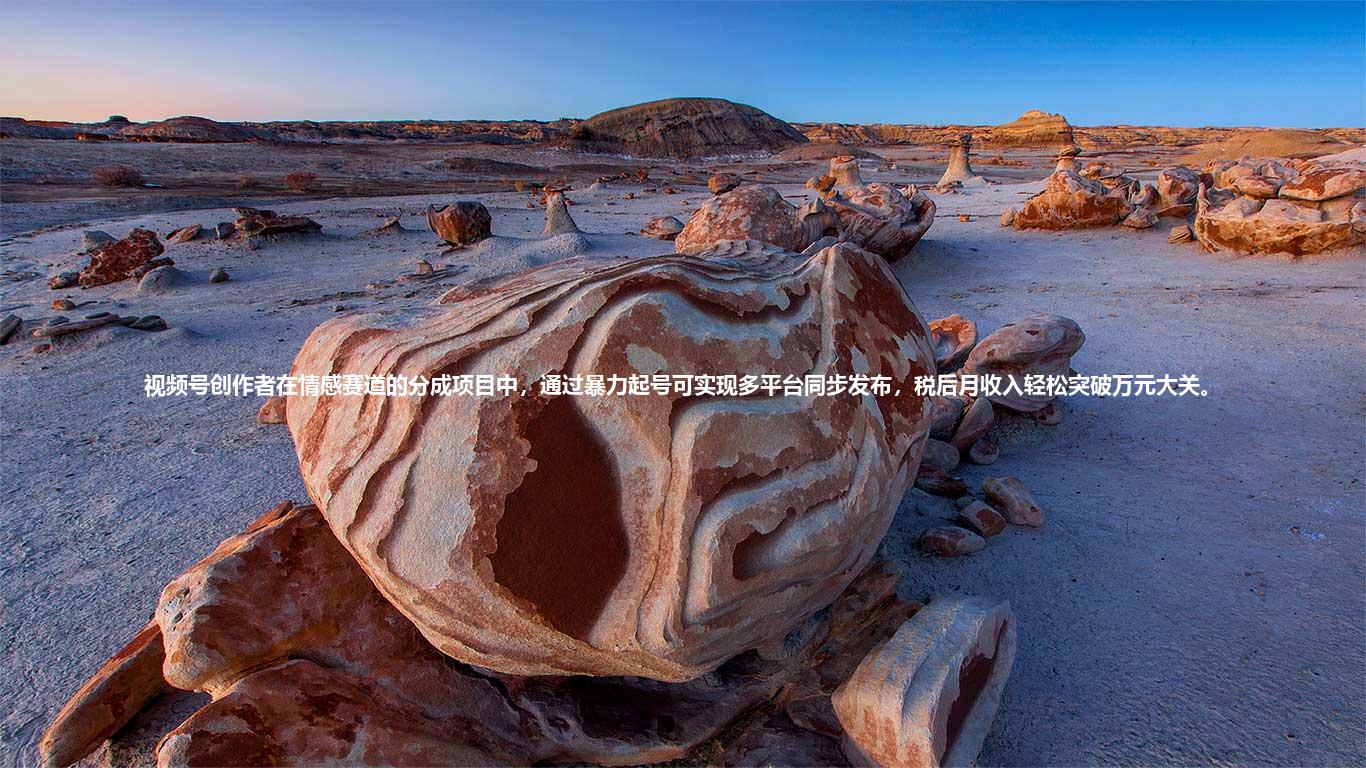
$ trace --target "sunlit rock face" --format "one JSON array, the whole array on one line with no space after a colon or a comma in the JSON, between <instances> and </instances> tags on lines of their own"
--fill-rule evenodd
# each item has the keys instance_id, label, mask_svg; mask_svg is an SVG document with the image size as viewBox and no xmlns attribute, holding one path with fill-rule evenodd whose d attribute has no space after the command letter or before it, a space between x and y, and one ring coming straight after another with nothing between
<instances>
[{"instance_id":1,"label":"sunlit rock face","mask_svg":"<svg viewBox=\"0 0 1366 768\"><path fill-rule=\"evenodd\" d=\"M384 595L441 651L462 661L509 674L633 675L670 681L695 678L744 650L767 644L834 599L871 559L917 469L929 425L929 401L914 395L914 377L935 372L929 330L880 257L841 243L806 257L767 248L701 257L672 255L627 261L562 262L493 283L455 290L434 308L338 318L315 329L296 359L294 373L426 376L476 374L517 377L518 389L504 396L375 397L355 395L289 398L287 416L308 490L340 540ZM891 377L891 393L850 396L670 394L585 396L543 394L539 383L548 375L878 375Z\"/></svg>"}]
</instances>

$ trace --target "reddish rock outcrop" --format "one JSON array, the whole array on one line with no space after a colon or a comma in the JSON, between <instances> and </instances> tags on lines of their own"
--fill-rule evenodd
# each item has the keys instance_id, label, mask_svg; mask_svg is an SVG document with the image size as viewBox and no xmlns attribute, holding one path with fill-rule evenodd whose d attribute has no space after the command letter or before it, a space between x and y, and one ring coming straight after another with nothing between
<instances>
[{"instance_id":1,"label":"reddish rock outcrop","mask_svg":"<svg viewBox=\"0 0 1366 768\"><path fill-rule=\"evenodd\" d=\"M113 283L128 279L137 279L153 269L175 263L169 258L159 258L164 251L164 247L154 231L135 227L124 239L96 247L90 254L91 260L89 265L78 274L76 281L80 286L89 288Z\"/></svg>"},{"instance_id":2,"label":"reddish rock outcrop","mask_svg":"<svg viewBox=\"0 0 1366 768\"><path fill-rule=\"evenodd\" d=\"M889 184L879 183L863 184L856 159L850 158L831 159L830 174L834 179L834 192L825 198L827 204L839 216L839 238L891 260L899 259L908 253L933 224L936 204L927 196L911 187L905 191Z\"/></svg>"},{"instance_id":3,"label":"reddish rock outcrop","mask_svg":"<svg viewBox=\"0 0 1366 768\"><path fill-rule=\"evenodd\" d=\"M740 177L733 173L720 173L710 177L708 181L708 187L710 192L715 195L722 194L730 191L740 186L741 182Z\"/></svg>"},{"instance_id":4,"label":"reddish rock outcrop","mask_svg":"<svg viewBox=\"0 0 1366 768\"><path fill-rule=\"evenodd\" d=\"M1039 110L1029 110L1014 121L994 127L989 133L989 143L998 146L1038 147L1058 145L1072 145L1074 140L1072 128L1062 115L1044 112Z\"/></svg>"},{"instance_id":5,"label":"reddish rock outcrop","mask_svg":"<svg viewBox=\"0 0 1366 768\"><path fill-rule=\"evenodd\" d=\"M441 240L455 247L466 247L487 238L491 235L491 215L483 204L476 201L459 201L439 209L429 205L427 219L430 228Z\"/></svg>"},{"instance_id":6,"label":"reddish rock outcrop","mask_svg":"<svg viewBox=\"0 0 1366 768\"><path fill-rule=\"evenodd\" d=\"M1003 531L1007 522L1003 516L991 507L980 501L975 501L959 511L958 517L966 526L983 537L995 536Z\"/></svg>"},{"instance_id":7,"label":"reddish rock outcrop","mask_svg":"<svg viewBox=\"0 0 1366 768\"><path fill-rule=\"evenodd\" d=\"M904 624L888 642L871 652L833 696L834 709L845 730L843 747L852 764L892 768L972 765L975 761L995 715L1016 651L1015 619L1007 604L979 598L954 596L935 599Z\"/></svg>"},{"instance_id":8,"label":"reddish rock outcrop","mask_svg":"<svg viewBox=\"0 0 1366 768\"><path fill-rule=\"evenodd\" d=\"M789 203L773 188L764 186L745 186L709 199L693 214L675 239L675 250L679 253L696 252L726 240L755 240L771 244L798 253L823 236L837 232L840 219L820 201L798 208Z\"/></svg>"},{"instance_id":9,"label":"reddish rock outcrop","mask_svg":"<svg viewBox=\"0 0 1366 768\"><path fill-rule=\"evenodd\" d=\"M1027 200L1013 218L1013 226L1017 229L1047 229L1051 230L1111 226L1119 223L1132 210L1123 189L1108 189L1098 181L1084 178L1074 171L1056 171L1049 177L1045 190Z\"/></svg>"},{"instance_id":10,"label":"reddish rock outcrop","mask_svg":"<svg viewBox=\"0 0 1366 768\"><path fill-rule=\"evenodd\" d=\"M1355 166L1349 167L1322 166L1315 164L1305 164L1303 173L1297 178L1284 184L1279 190L1279 197L1286 199L1317 203L1356 194L1366 188L1366 167Z\"/></svg>"},{"instance_id":11,"label":"reddish rock outcrop","mask_svg":"<svg viewBox=\"0 0 1366 768\"><path fill-rule=\"evenodd\" d=\"M1007 324L978 343L964 364L963 373L981 376L994 375L1003 377L1003 393L990 395L992 403L1021 412L1035 412L1054 400L1054 395L1028 393L1025 378L1030 375L1051 376L1064 376L1068 374L1072 357L1084 343L1085 335L1075 321L1059 315L1036 313ZM1012 382L1014 387L1005 388L1005 380Z\"/></svg>"},{"instance_id":12,"label":"reddish rock outcrop","mask_svg":"<svg viewBox=\"0 0 1366 768\"><path fill-rule=\"evenodd\" d=\"M781 150L795 145L808 143L806 137L790 125L756 108L722 99L704 98L677 98L638 104L601 113L585 120L570 131L566 144L575 150L646 157L688 158Z\"/></svg>"},{"instance_id":13,"label":"reddish rock outcrop","mask_svg":"<svg viewBox=\"0 0 1366 768\"><path fill-rule=\"evenodd\" d=\"M308 217L279 214L273 211L248 207L238 207L233 209L238 218L234 226L238 237L263 237L288 234L313 234L321 231L322 225Z\"/></svg>"},{"instance_id":14,"label":"reddish rock outcrop","mask_svg":"<svg viewBox=\"0 0 1366 768\"><path fill-rule=\"evenodd\" d=\"M927 400L912 395L914 377L933 370L928 331L884 262L865 251L840 243L811 256L661 257L602 263L564 262L452 293L447 306L333 320L314 331L295 361L295 374L332 372L338 364L371 375L436 375L449 370L516 377L529 392L490 398L408 397L379 402L367 397L290 397L288 414L306 484L338 534L382 592L443 652L473 664L511 674L626 674L665 680L688 680L744 650L772 641L839 593L870 558L914 474L929 421ZM538 393L545 373L602 375L856 372L889 376L900 396L689 399L678 393L630 397L576 397Z\"/></svg>"},{"instance_id":15,"label":"reddish rock outcrop","mask_svg":"<svg viewBox=\"0 0 1366 768\"><path fill-rule=\"evenodd\" d=\"M1212 191L1201 185L1193 231L1204 248L1211 252L1227 249L1247 253L1280 253L1300 256L1366 245L1366 199L1345 197L1318 203L1279 199L1266 200L1245 196L1234 197L1222 190Z\"/></svg>"},{"instance_id":16,"label":"reddish rock outcrop","mask_svg":"<svg viewBox=\"0 0 1366 768\"><path fill-rule=\"evenodd\" d=\"M1184 165L1165 169L1159 173L1156 185L1158 194L1157 215L1164 217L1186 218L1194 211L1200 182L1198 173Z\"/></svg>"}]
</instances>

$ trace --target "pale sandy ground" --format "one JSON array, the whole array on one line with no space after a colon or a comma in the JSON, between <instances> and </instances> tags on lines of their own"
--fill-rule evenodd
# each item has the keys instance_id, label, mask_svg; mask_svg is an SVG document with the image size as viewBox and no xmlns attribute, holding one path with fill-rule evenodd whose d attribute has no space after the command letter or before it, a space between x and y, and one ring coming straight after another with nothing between
<instances>
[{"instance_id":1,"label":"pale sandy ground","mask_svg":"<svg viewBox=\"0 0 1366 768\"><path fill-rule=\"evenodd\" d=\"M1366 669L1363 464L1363 297L1366 281L1361 253L1306 261L1218 256L1166 243L1166 226L1142 234L1116 229L1058 234L1003 231L995 219L1004 208L1039 187L1034 183L938 197L940 216L916 252L895 269L927 319L961 311L989 330L1031 311L1059 312L1078 320L1089 338L1073 365L1084 373L1192 373L1201 377L1211 393L1204 399L1069 399L1059 428L1016 424L1005 431L1000 463L961 472L975 486L985 474L1016 474L1031 488L1050 516L1044 529L1006 531L979 554L950 562L921 555L912 546L918 533L949 514L949 505L915 492L896 519L885 548L905 569L904 592L918 598L956 590L1009 598L1019 618L1022 648L982 762L991 765L1172 764L1361 765ZM418 258L469 265L454 283L521 268L509 242L447 258L417 217L404 218L411 232L387 238L355 237L397 206L416 212L434 197L294 202L281 208L320 219L325 236L272 243L256 251L212 242L170 246L170 256L200 281L164 297L141 295L128 283L85 291L49 292L40 279L0 284L0 309L29 318L53 316L47 304L60 294L98 302L73 312L159 313L173 329L156 335L114 327L64 341L48 354L33 354L29 339L0 348L0 719L0 763L31 764L39 732L67 696L146 621L164 583L278 500L305 498L287 430L254 422L259 399L144 399L144 373L284 373L304 337L335 310L428 303L442 288L399 283L371 291L364 286L409 272ZM600 256L668 252L671 245L626 234L654 215L697 206L706 190L672 196L639 194L641 185L614 184L597 193L574 191L574 214ZM42 273L77 267L77 228L0 241L4 269ZM521 195L483 194L500 235L533 237L543 224ZM223 209L146 215L99 224L117 236L136 224L159 230L232 218ZM217 265L231 271L232 282L210 285L204 278Z\"/></svg>"}]
</instances>

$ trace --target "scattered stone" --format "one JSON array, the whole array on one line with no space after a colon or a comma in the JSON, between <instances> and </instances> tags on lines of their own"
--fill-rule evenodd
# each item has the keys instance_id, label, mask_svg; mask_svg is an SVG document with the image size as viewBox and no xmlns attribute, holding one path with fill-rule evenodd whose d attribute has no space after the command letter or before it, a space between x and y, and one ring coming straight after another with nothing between
<instances>
[{"instance_id":1,"label":"scattered stone","mask_svg":"<svg viewBox=\"0 0 1366 768\"><path fill-rule=\"evenodd\" d=\"M281 424L286 423L286 396L272 396L265 401L258 411L257 420L259 424Z\"/></svg>"},{"instance_id":2,"label":"scattered stone","mask_svg":"<svg viewBox=\"0 0 1366 768\"><path fill-rule=\"evenodd\" d=\"M158 315L147 315L138 318L127 326L135 330L151 332L158 332L167 330L168 326L166 322Z\"/></svg>"},{"instance_id":3,"label":"scattered stone","mask_svg":"<svg viewBox=\"0 0 1366 768\"><path fill-rule=\"evenodd\" d=\"M230 274L224 269L220 267L212 269L209 279L210 283L220 283L230 281Z\"/></svg>"},{"instance_id":4,"label":"scattered stone","mask_svg":"<svg viewBox=\"0 0 1366 768\"><path fill-rule=\"evenodd\" d=\"M970 222L971 218L968 214L959 214L957 218L960 222L965 223Z\"/></svg>"},{"instance_id":5,"label":"scattered stone","mask_svg":"<svg viewBox=\"0 0 1366 768\"><path fill-rule=\"evenodd\" d=\"M0 345L7 344L10 339L22 325L22 319L16 315L10 314L0 321Z\"/></svg>"},{"instance_id":6,"label":"scattered stone","mask_svg":"<svg viewBox=\"0 0 1366 768\"><path fill-rule=\"evenodd\" d=\"M662 680L691 680L758 643L782 635L800 618L835 598L872 555L910 481L905 472L929 425L923 396L863 401L819 397L809 403L749 402L691 413L685 431L668 416L677 397L604 398L585 411L573 399L514 393L466 408L387 409L376 419L360 415L365 398L291 397L288 418L307 488L328 502L325 512L360 565L436 647L460 660L507 674L633 675ZM749 368L762 360L768 371L812 373L811 361L866 360L869 375L887 375L906 392L932 369L929 339L904 293L877 256L841 243L807 259L708 259L671 255L602 263L560 262L443 296L437 308L412 309L412 322L397 322L394 313L341 317L315 329L294 361L296 375L313 375L345 366L379 376L435 366L533 379L546 371L580 369L614 375L667 360L670 373ZM743 500L713 504L694 529L666 532L667 510L686 508L742 477ZM819 513L822 525L784 530L782 552L746 545L759 515L774 525ZM698 621L675 632L645 619L686 599L704 616L743 616L745 621ZM689 546L643 547L643 541L678 536L715 542L719 559L694 557ZM846 477L857 468L859 485L835 499L806 495L809 485ZM646 590L644 556L655 573L692 574L669 589ZM370 537L371 525L347 525L360 508L371 522L402 534L386 542ZM408 436L402 461L373 436L396 429ZM539 317L550 323L532 333L506 332L516 317ZM440 587L418 587L394 576L422 567ZM602 468L629 465L660 481L638 486L628 477ZM476 475L512 483L495 495L471 481ZM829 556L790 560L787 551L809 551L819 541ZM845 437L857 423L876 423L855 447ZM604 300L630 287L629 310ZM785 340L775 359L773 334Z\"/></svg>"},{"instance_id":7,"label":"scattered stone","mask_svg":"<svg viewBox=\"0 0 1366 768\"><path fill-rule=\"evenodd\" d=\"M1084 345L1085 335L1075 321L1059 315L1036 313L1007 324L978 343L974 348L963 368L965 374L1008 376L1013 386L1003 386L1001 393L989 396L994 404L1025 413L1036 411L1054 399L1049 394L1028 394L1024 392L1025 377L1029 375L1066 376L1070 369L1072 356ZM954 440L961 450L967 448Z\"/></svg>"},{"instance_id":8,"label":"scattered stone","mask_svg":"<svg viewBox=\"0 0 1366 768\"><path fill-rule=\"evenodd\" d=\"M85 230L81 236L81 245L80 254L86 254L104 245L116 242L116 238L103 231L97 230Z\"/></svg>"},{"instance_id":9,"label":"scattered stone","mask_svg":"<svg viewBox=\"0 0 1366 768\"><path fill-rule=\"evenodd\" d=\"M947 317L931 321L929 325L935 346L936 365L938 372L942 374L954 371L961 367L977 342L977 329L975 323L956 313Z\"/></svg>"},{"instance_id":10,"label":"scattered stone","mask_svg":"<svg viewBox=\"0 0 1366 768\"><path fill-rule=\"evenodd\" d=\"M96 287L132 278L136 280L155 268L174 264L170 258L158 258L165 249L152 230L134 228L125 239L96 247L91 253L91 264L80 272L77 281L82 287ZM49 286L57 287L50 281Z\"/></svg>"},{"instance_id":11,"label":"scattered stone","mask_svg":"<svg viewBox=\"0 0 1366 768\"><path fill-rule=\"evenodd\" d=\"M673 216L660 216L650 219L640 231L640 234L666 241L673 241L683 230L685 225Z\"/></svg>"},{"instance_id":12,"label":"scattered stone","mask_svg":"<svg viewBox=\"0 0 1366 768\"><path fill-rule=\"evenodd\" d=\"M1010 524L1038 527L1044 525L1044 513L1018 479L1011 477L988 477L982 482L986 502L1001 513Z\"/></svg>"},{"instance_id":13,"label":"scattered stone","mask_svg":"<svg viewBox=\"0 0 1366 768\"><path fill-rule=\"evenodd\" d=\"M440 239L457 248L469 246L491 236L491 215L482 203L475 201L459 201L438 209L430 205L427 212L427 220L430 228Z\"/></svg>"},{"instance_id":14,"label":"scattered stone","mask_svg":"<svg viewBox=\"0 0 1366 768\"><path fill-rule=\"evenodd\" d=\"M1184 165L1165 169L1159 173L1156 185L1158 195L1157 214L1164 217L1187 218L1195 209L1197 196L1200 184L1199 174Z\"/></svg>"},{"instance_id":15,"label":"scattered stone","mask_svg":"<svg viewBox=\"0 0 1366 768\"><path fill-rule=\"evenodd\" d=\"M1005 518L998 512L983 502L974 500L965 507L960 509L958 516L965 526L974 531L983 537L992 537L1003 531L1007 523Z\"/></svg>"},{"instance_id":16,"label":"scattered stone","mask_svg":"<svg viewBox=\"0 0 1366 768\"><path fill-rule=\"evenodd\" d=\"M33 338L51 338L85 331L111 324L119 320L118 315L108 314L72 322L66 321L64 317L60 323L54 323L50 321L45 325L36 329L32 333Z\"/></svg>"},{"instance_id":17,"label":"scattered stone","mask_svg":"<svg viewBox=\"0 0 1366 768\"><path fill-rule=\"evenodd\" d=\"M948 443L931 438L927 440L923 456L922 462L940 467L946 472L950 472L957 467L960 461L960 455L958 450Z\"/></svg>"},{"instance_id":18,"label":"scattered stone","mask_svg":"<svg viewBox=\"0 0 1366 768\"><path fill-rule=\"evenodd\" d=\"M140 280L138 284L138 293L163 294L171 292L190 281L188 276L173 266L165 265L148 271Z\"/></svg>"},{"instance_id":19,"label":"scattered stone","mask_svg":"<svg viewBox=\"0 0 1366 768\"><path fill-rule=\"evenodd\" d=\"M78 284L80 272L62 272L48 279L48 284L49 288L55 290L63 289L73 287Z\"/></svg>"},{"instance_id":20,"label":"scattered stone","mask_svg":"<svg viewBox=\"0 0 1366 768\"><path fill-rule=\"evenodd\" d=\"M1041 425L1050 427L1059 425L1062 420L1062 412L1056 401L1049 403L1042 408L1032 414L1035 421Z\"/></svg>"},{"instance_id":21,"label":"scattered stone","mask_svg":"<svg viewBox=\"0 0 1366 768\"><path fill-rule=\"evenodd\" d=\"M1013 227L1017 213L1016 209L1012 207L1005 210L1000 217L1000 225L1003 227Z\"/></svg>"},{"instance_id":22,"label":"scattered stone","mask_svg":"<svg viewBox=\"0 0 1366 768\"><path fill-rule=\"evenodd\" d=\"M54 310L61 311L69 311L74 309L77 305L72 300L65 298L60 298L52 301L51 306Z\"/></svg>"},{"instance_id":23,"label":"scattered stone","mask_svg":"<svg viewBox=\"0 0 1366 768\"><path fill-rule=\"evenodd\" d=\"M986 544L985 539L969 530L955 526L942 526L928 529L918 540L919 547L925 552L943 557L953 557L975 553L983 549Z\"/></svg>"},{"instance_id":24,"label":"scattered stone","mask_svg":"<svg viewBox=\"0 0 1366 768\"><path fill-rule=\"evenodd\" d=\"M430 262L423 260L419 260L416 265L414 274L421 275L428 275L433 274L434 269Z\"/></svg>"},{"instance_id":25,"label":"scattered stone","mask_svg":"<svg viewBox=\"0 0 1366 768\"><path fill-rule=\"evenodd\" d=\"M977 597L947 596L935 599L904 623L889 641L876 647L832 696L832 704L844 731L843 749L851 764L886 766L973 766L994 718L1017 650L1015 619L1007 603Z\"/></svg>"},{"instance_id":26,"label":"scattered stone","mask_svg":"<svg viewBox=\"0 0 1366 768\"><path fill-rule=\"evenodd\" d=\"M1182 244L1190 242L1194 239L1194 234L1190 226L1186 224L1182 224L1172 228L1169 233L1168 238L1168 242L1172 244Z\"/></svg>"},{"instance_id":27,"label":"scattered stone","mask_svg":"<svg viewBox=\"0 0 1366 768\"><path fill-rule=\"evenodd\" d=\"M1013 218L1013 226L1017 229L1041 229L1056 230L1117 225L1132 210L1122 189L1108 189L1100 182L1085 178L1074 171L1055 171L1049 178L1045 190L1027 200Z\"/></svg>"},{"instance_id":28,"label":"scattered stone","mask_svg":"<svg viewBox=\"0 0 1366 768\"><path fill-rule=\"evenodd\" d=\"M999 457L999 448L995 440L988 435L984 435L971 445L966 454L971 463L984 466L995 463Z\"/></svg>"},{"instance_id":29,"label":"scattered stone","mask_svg":"<svg viewBox=\"0 0 1366 768\"><path fill-rule=\"evenodd\" d=\"M948 498L958 498L967 494L967 486L961 479L951 476L941 467L922 461L914 485L921 490L931 494Z\"/></svg>"},{"instance_id":30,"label":"scattered stone","mask_svg":"<svg viewBox=\"0 0 1366 768\"><path fill-rule=\"evenodd\" d=\"M964 412L964 400L956 396L943 396L935 395L930 397L931 403L931 419L930 436L936 439L949 441Z\"/></svg>"},{"instance_id":31,"label":"scattered stone","mask_svg":"<svg viewBox=\"0 0 1366 768\"><path fill-rule=\"evenodd\" d=\"M299 216L282 215L270 210L258 209L243 206L232 209L239 217L235 224L235 231L244 238L254 238L288 234L311 234L320 232L322 228L321 224L307 217Z\"/></svg>"},{"instance_id":32,"label":"scattered stone","mask_svg":"<svg viewBox=\"0 0 1366 768\"><path fill-rule=\"evenodd\" d=\"M990 400L985 397L977 397L966 409L962 418L948 442L960 452L966 452L976 442L988 432L994 423L995 417L994 409Z\"/></svg>"},{"instance_id":33,"label":"scattered stone","mask_svg":"<svg viewBox=\"0 0 1366 768\"><path fill-rule=\"evenodd\" d=\"M398 233L405 231L401 225L402 213L397 214L386 218L376 227L363 234L370 235L381 235Z\"/></svg>"},{"instance_id":34,"label":"scattered stone","mask_svg":"<svg viewBox=\"0 0 1366 768\"><path fill-rule=\"evenodd\" d=\"M722 173L711 176L708 182L708 187L713 195L719 195L737 188L741 184L741 180L739 176L733 173Z\"/></svg>"},{"instance_id":35,"label":"scattered stone","mask_svg":"<svg viewBox=\"0 0 1366 768\"><path fill-rule=\"evenodd\" d=\"M1150 228L1156 225L1158 221L1157 215L1152 209L1145 206L1138 206L1121 222L1122 226L1138 230L1142 230Z\"/></svg>"},{"instance_id":36,"label":"scattered stone","mask_svg":"<svg viewBox=\"0 0 1366 768\"><path fill-rule=\"evenodd\" d=\"M215 225L215 233L216 239L221 241L230 239L235 235L237 230L235 225L231 222L221 222Z\"/></svg>"},{"instance_id":37,"label":"scattered stone","mask_svg":"<svg viewBox=\"0 0 1366 768\"><path fill-rule=\"evenodd\" d=\"M954 502L956 509L961 510L979 501L970 495L965 495L954 500Z\"/></svg>"},{"instance_id":38,"label":"scattered stone","mask_svg":"<svg viewBox=\"0 0 1366 768\"><path fill-rule=\"evenodd\" d=\"M202 231L202 226L198 224L194 224L172 231L166 235L167 242L174 243L186 243L198 238Z\"/></svg>"}]
</instances>

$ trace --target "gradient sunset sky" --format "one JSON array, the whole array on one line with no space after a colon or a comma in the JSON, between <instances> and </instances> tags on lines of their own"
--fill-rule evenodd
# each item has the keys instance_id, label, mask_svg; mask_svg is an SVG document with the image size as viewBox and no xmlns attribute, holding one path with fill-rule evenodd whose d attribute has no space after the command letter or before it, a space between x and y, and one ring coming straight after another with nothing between
<instances>
[{"instance_id":1,"label":"gradient sunset sky","mask_svg":"<svg viewBox=\"0 0 1366 768\"><path fill-rule=\"evenodd\" d=\"M534 118L583 117L618 106L672 96L717 96L751 104L790 121L1000 124L1033 107L1062 113L1074 124L1246 125L1360 128L1366 121L1366 2L1340 3L928 3L859 5L839 3L582 4L369 2L289 3L30 2L9 0L0 11L0 115L96 122L117 113L142 122L190 113L221 120Z\"/></svg>"}]
</instances>

